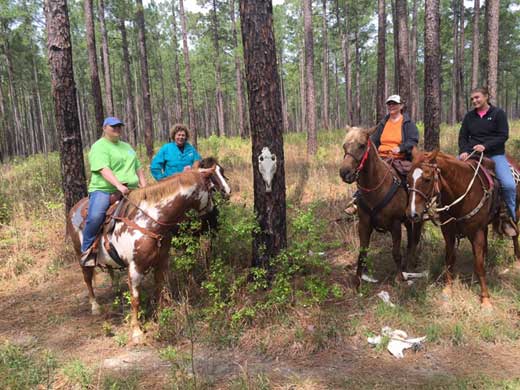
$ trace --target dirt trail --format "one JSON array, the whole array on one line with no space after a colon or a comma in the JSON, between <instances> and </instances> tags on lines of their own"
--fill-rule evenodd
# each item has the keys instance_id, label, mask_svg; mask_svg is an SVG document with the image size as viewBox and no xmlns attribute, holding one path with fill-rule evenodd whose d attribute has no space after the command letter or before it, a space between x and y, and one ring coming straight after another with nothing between
<instances>
[{"instance_id":1,"label":"dirt trail","mask_svg":"<svg viewBox=\"0 0 520 390\"><path fill-rule=\"evenodd\" d=\"M299 388L348 388L352 385L371 387L376 385L382 388L429 386L443 386L459 378L483 375L497 380L520 378L520 349L518 343L507 345L482 344L477 347L473 346L446 347L426 344L425 349L416 353L406 352L404 359L398 360L388 354L371 349L363 338L347 338L329 349L303 357L279 356L264 356L250 351L214 349L196 344L194 356L197 375L208 380L213 388L227 388L231 379L241 376L250 377L261 373L269 378L271 383L287 386L293 384ZM90 367L96 367L104 373L138 372L141 387L160 388L169 384L174 366L159 358L159 349L166 347L152 340L143 346L118 346L113 337L107 337L103 330L103 323L108 320L121 332L128 332L122 318L117 318L110 308L110 303L113 297L107 276L98 279L97 293L106 313L94 318L90 313L86 292L81 273L76 264L65 265L55 277L35 287L25 283L18 285L13 284L11 289L4 288L0 302L0 342L8 341L25 347L51 350L62 361L78 359ZM189 352L189 345L175 347Z\"/></svg>"}]
</instances>

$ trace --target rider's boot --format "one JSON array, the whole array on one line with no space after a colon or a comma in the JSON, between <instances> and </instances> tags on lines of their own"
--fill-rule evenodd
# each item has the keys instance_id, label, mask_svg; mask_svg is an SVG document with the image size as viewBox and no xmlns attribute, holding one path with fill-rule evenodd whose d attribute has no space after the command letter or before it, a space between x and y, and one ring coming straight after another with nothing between
<instances>
[{"instance_id":1,"label":"rider's boot","mask_svg":"<svg viewBox=\"0 0 520 390\"><path fill-rule=\"evenodd\" d=\"M92 246L83 252L80 258L80 265L83 267L94 267L96 264L96 257L97 253L93 250L93 246Z\"/></svg>"}]
</instances>

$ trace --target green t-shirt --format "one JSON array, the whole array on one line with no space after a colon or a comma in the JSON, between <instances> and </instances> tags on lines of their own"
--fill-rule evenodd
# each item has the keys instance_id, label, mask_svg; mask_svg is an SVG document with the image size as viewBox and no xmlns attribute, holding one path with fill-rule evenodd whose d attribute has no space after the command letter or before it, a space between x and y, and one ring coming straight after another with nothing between
<instances>
[{"instance_id":1,"label":"green t-shirt","mask_svg":"<svg viewBox=\"0 0 520 390\"><path fill-rule=\"evenodd\" d=\"M89 193L98 190L110 193L116 192L116 188L103 178L99 170L105 168L109 168L120 182L127 185L129 189L134 189L138 187L138 177L136 172L141 166L135 152L130 145L122 141L112 142L103 137L93 144L88 156L92 175L88 189Z\"/></svg>"}]
</instances>

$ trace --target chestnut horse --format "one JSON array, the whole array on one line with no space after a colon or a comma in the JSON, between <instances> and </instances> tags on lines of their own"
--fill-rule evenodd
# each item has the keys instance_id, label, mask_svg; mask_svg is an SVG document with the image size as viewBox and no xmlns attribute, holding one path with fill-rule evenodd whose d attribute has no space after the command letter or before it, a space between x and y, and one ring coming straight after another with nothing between
<instances>
[{"instance_id":1,"label":"chestnut horse","mask_svg":"<svg viewBox=\"0 0 520 390\"><path fill-rule=\"evenodd\" d=\"M443 291L443 295L448 298L451 294L451 289L453 269L456 258L455 249L457 236L467 237L471 243L474 257L474 267L481 286L481 299L482 307L491 307L485 275L484 263L487 253L488 245L487 240L489 223L497 222L498 214L498 200L499 186L483 168L477 167L477 162L465 162L437 150L432 152L423 152L413 149L413 156L412 169L408 176L408 184L410 193L407 214L414 220L422 220L423 213L428 213L434 216L438 215L445 244L446 285ZM520 259L520 253L517 235L513 239L515 258ZM495 164L484 162L487 168L493 168ZM517 215L519 194L517 186ZM513 166L518 165L508 157Z\"/></svg>"},{"instance_id":2,"label":"chestnut horse","mask_svg":"<svg viewBox=\"0 0 520 390\"><path fill-rule=\"evenodd\" d=\"M159 296L168 276L169 260L169 251L171 246L172 230L185 216L189 210L195 210L202 215L213 210L212 191L219 191L227 198L230 193L230 188L224 176L222 168L216 162L211 168L195 169L176 175L144 188L131 191L126 199L121 212L115 219L115 224L111 237L107 238L117 252L123 266L128 268L128 284L131 295L131 320L132 338L134 342L140 342L143 335L138 322L140 286L144 276L150 269L154 269L156 293ZM72 240L79 259L82 239L83 215L82 211L88 204L88 198L83 198L71 209L67 222L67 231ZM104 235L100 241L97 259L97 265L110 269L123 268L108 254ZM85 283L87 284L92 313L97 315L101 310L95 297L92 285L94 267L82 267Z\"/></svg>"},{"instance_id":3,"label":"chestnut horse","mask_svg":"<svg viewBox=\"0 0 520 390\"><path fill-rule=\"evenodd\" d=\"M393 245L392 255L397 267L399 280L403 279L402 272L406 270L406 261L403 261L401 254L401 224L404 223L407 231L407 260L415 257L415 251L419 241L423 221L413 224L406 219L406 209L408 201L408 195L397 172L389 164L382 160L370 138L376 128L367 129L347 126L347 133L343 144L344 158L340 168L340 176L345 182L350 184L356 181L360 194L358 212L359 219L358 230L360 245L356 274L358 286L362 278L366 279L367 266L365 262L371 235L374 229L384 232L390 231Z\"/></svg>"}]
</instances>

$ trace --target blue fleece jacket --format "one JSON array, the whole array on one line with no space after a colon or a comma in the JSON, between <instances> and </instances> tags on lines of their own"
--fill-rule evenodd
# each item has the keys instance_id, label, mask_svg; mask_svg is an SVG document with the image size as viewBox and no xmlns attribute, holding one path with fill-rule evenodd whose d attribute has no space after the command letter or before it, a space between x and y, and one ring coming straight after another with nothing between
<instances>
[{"instance_id":1,"label":"blue fleece jacket","mask_svg":"<svg viewBox=\"0 0 520 390\"><path fill-rule=\"evenodd\" d=\"M186 166L192 166L194 162L202 159L196 149L191 144L186 143L182 152L178 147L175 142L171 142L162 146L158 153L153 158L150 166L151 174L156 180L160 180L172 175L183 171Z\"/></svg>"}]
</instances>

